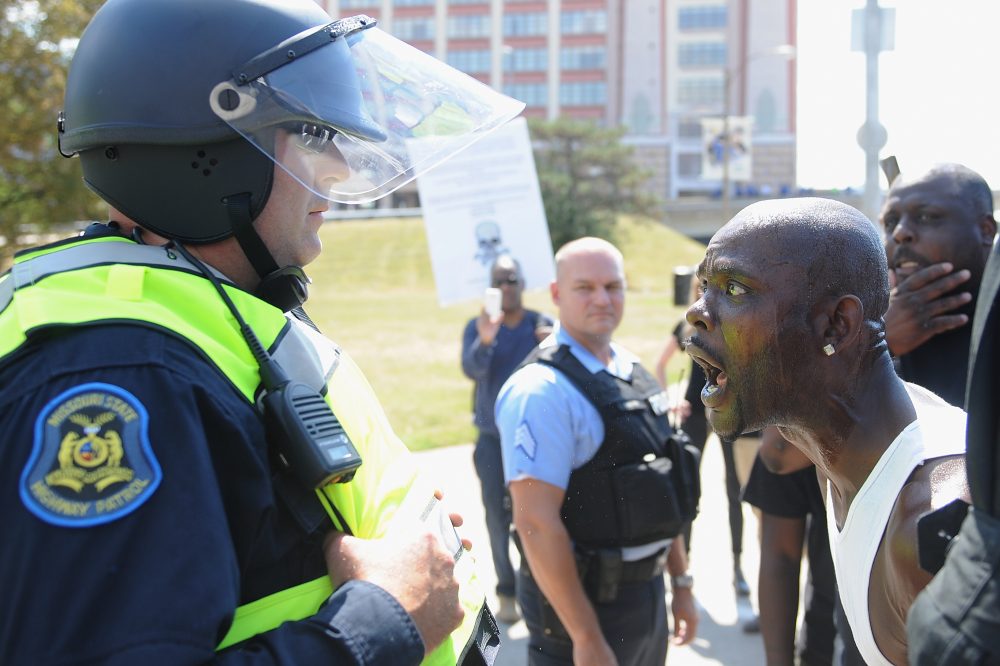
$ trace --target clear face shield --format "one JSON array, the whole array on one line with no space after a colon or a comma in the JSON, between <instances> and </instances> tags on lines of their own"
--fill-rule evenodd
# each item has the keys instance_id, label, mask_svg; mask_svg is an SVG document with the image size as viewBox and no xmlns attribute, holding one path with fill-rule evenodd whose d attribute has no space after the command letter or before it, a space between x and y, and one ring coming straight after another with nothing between
<instances>
[{"instance_id":1,"label":"clear face shield","mask_svg":"<svg viewBox=\"0 0 1000 666\"><path fill-rule=\"evenodd\" d=\"M338 203L366 203L383 197L516 116L525 106L376 28L374 18L359 16L340 20L296 36L256 57L234 72L234 77L215 86L210 97L211 108L220 118L315 194Z\"/></svg>"}]
</instances>

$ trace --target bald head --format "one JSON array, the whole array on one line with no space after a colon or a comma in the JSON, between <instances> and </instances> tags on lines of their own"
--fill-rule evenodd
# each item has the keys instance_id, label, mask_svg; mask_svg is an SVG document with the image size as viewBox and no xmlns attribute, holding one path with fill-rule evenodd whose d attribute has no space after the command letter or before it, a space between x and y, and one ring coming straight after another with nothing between
<instances>
[{"instance_id":1,"label":"bald head","mask_svg":"<svg viewBox=\"0 0 1000 666\"><path fill-rule=\"evenodd\" d=\"M977 217L993 215L993 199L991 189L981 175L965 166L957 163L943 163L935 165L926 171L910 177L902 174L893 183L889 194L910 188L936 187L962 205L969 214Z\"/></svg>"},{"instance_id":2,"label":"bald head","mask_svg":"<svg viewBox=\"0 0 1000 666\"><path fill-rule=\"evenodd\" d=\"M851 294L857 296L863 306L865 321L879 333L882 329L882 318L888 306L889 289L887 264L880 234L864 214L850 206L833 200L817 198L771 200L756 203L744 209L716 235L765 241L755 245L777 262L795 264L803 270L806 278L800 286L800 294L805 306L821 299Z\"/></svg>"},{"instance_id":3,"label":"bald head","mask_svg":"<svg viewBox=\"0 0 1000 666\"><path fill-rule=\"evenodd\" d=\"M607 241L596 237L584 237L569 242L562 246L555 254L556 274L557 282L566 270L566 266L573 262L589 256L604 255L612 258L623 272L624 259L622 254L614 245Z\"/></svg>"},{"instance_id":4,"label":"bald head","mask_svg":"<svg viewBox=\"0 0 1000 666\"><path fill-rule=\"evenodd\" d=\"M558 309L562 328L577 341L606 363L609 359L611 337L621 320L624 312L625 289L624 264L621 252L609 242L593 237L586 237L566 243L556 254L556 279L551 286L552 299Z\"/></svg>"},{"instance_id":5,"label":"bald head","mask_svg":"<svg viewBox=\"0 0 1000 666\"><path fill-rule=\"evenodd\" d=\"M520 265L518 261L508 254L502 254L495 259L490 269L491 273L495 271L504 271L513 272L520 278L524 277L523 276Z\"/></svg>"}]
</instances>

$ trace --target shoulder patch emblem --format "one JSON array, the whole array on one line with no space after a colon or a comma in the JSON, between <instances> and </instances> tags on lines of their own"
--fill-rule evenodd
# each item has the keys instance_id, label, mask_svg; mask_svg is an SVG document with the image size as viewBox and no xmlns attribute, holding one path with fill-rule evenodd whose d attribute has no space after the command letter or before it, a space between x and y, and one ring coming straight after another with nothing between
<instances>
[{"instance_id":1,"label":"shoulder patch emblem","mask_svg":"<svg viewBox=\"0 0 1000 666\"><path fill-rule=\"evenodd\" d=\"M150 497L161 481L162 473L148 441L148 412L135 396L119 387L103 383L87 383L66 391L49 402L42 410L35 423L33 450L20 479L20 496L26 507L39 518L54 525L69 527L88 527L112 521L134 511Z\"/></svg>"}]
</instances>

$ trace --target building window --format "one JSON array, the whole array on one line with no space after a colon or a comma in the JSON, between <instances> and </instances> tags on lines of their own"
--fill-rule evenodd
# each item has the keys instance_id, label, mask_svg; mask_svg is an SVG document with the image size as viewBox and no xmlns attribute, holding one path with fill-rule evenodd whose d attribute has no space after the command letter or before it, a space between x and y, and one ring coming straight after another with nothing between
<instances>
[{"instance_id":1,"label":"building window","mask_svg":"<svg viewBox=\"0 0 1000 666\"><path fill-rule=\"evenodd\" d=\"M684 139L701 139L703 133L701 120L697 118L685 118L678 121L678 137Z\"/></svg>"},{"instance_id":2,"label":"building window","mask_svg":"<svg viewBox=\"0 0 1000 666\"><path fill-rule=\"evenodd\" d=\"M428 18L398 18L393 22L392 31L393 36L405 41L422 40L430 40L434 39L434 18L426 17Z\"/></svg>"},{"instance_id":3,"label":"building window","mask_svg":"<svg viewBox=\"0 0 1000 666\"><path fill-rule=\"evenodd\" d=\"M534 12L530 13L511 13L503 15L503 34L506 36L532 36L545 35L547 32L547 14L540 12Z\"/></svg>"},{"instance_id":4,"label":"building window","mask_svg":"<svg viewBox=\"0 0 1000 666\"><path fill-rule=\"evenodd\" d=\"M345 9L350 8L350 9L363 8L380 8L381 4L380 0L340 0L340 5L341 9Z\"/></svg>"},{"instance_id":5,"label":"building window","mask_svg":"<svg viewBox=\"0 0 1000 666\"><path fill-rule=\"evenodd\" d=\"M679 65L684 66L725 66L727 62L726 44L722 42L691 42L679 44L678 52Z\"/></svg>"},{"instance_id":6,"label":"building window","mask_svg":"<svg viewBox=\"0 0 1000 666\"><path fill-rule=\"evenodd\" d=\"M490 17L487 15L459 15L457 16L448 16L448 38L477 38L488 37L490 34Z\"/></svg>"},{"instance_id":7,"label":"building window","mask_svg":"<svg viewBox=\"0 0 1000 666\"><path fill-rule=\"evenodd\" d=\"M606 48L600 44L594 46L572 47L562 48L560 54L560 64L562 69L567 70L600 69L604 69L606 65Z\"/></svg>"},{"instance_id":8,"label":"building window","mask_svg":"<svg viewBox=\"0 0 1000 666\"><path fill-rule=\"evenodd\" d=\"M702 155L695 153L678 153L678 172L681 177L696 178L701 175L702 163Z\"/></svg>"},{"instance_id":9,"label":"building window","mask_svg":"<svg viewBox=\"0 0 1000 666\"><path fill-rule=\"evenodd\" d=\"M487 5L489 4L489 0L448 0L448 5L471 5L478 4Z\"/></svg>"},{"instance_id":10,"label":"building window","mask_svg":"<svg viewBox=\"0 0 1000 666\"><path fill-rule=\"evenodd\" d=\"M724 28L727 24L727 7L723 5L697 5L678 8L678 25L681 30L699 30Z\"/></svg>"},{"instance_id":11,"label":"building window","mask_svg":"<svg viewBox=\"0 0 1000 666\"><path fill-rule=\"evenodd\" d=\"M721 78L698 77L681 79L678 84L678 102L685 105L721 107L723 101L723 82Z\"/></svg>"},{"instance_id":12,"label":"building window","mask_svg":"<svg viewBox=\"0 0 1000 666\"><path fill-rule=\"evenodd\" d=\"M560 84L560 105L565 106L586 106L603 105L607 102L606 82L574 82Z\"/></svg>"},{"instance_id":13,"label":"building window","mask_svg":"<svg viewBox=\"0 0 1000 666\"><path fill-rule=\"evenodd\" d=\"M778 130L777 106L775 97L769 89L765 89L759 94L755 109L755 130L764 133L770 133Z\"/></svg>"},{"instance_id":14,"label":"building window","mask_svg":"<svg viewBox=\"0 0 1000 666\"><path fill-rule=\"evenodd\" d=\"M394 6L400 7L401 6L429 6L435 4L435 0L394 0Z\"/></svg>"},{"instance_id":15,"label":"building window","mask_svg":"<svg viewBox=\"0 0 1000 666\"><path fill-rule=\"evenodd\" d=\"M467 73L485 73L490 71L491 67L491 59L489 50L460 50L458 51L448 51L446 55L446 62L457 69Z\"/></svg>"},{"instance_id":16,"label":"building window","mask_svg":"<svg viewBox=\"0 0 1000 666\"><path fill-rule=\"evenodd\" d=\"M530 107L547 106L547 85L543 83L513 83L504 85L503 90L504 94L526 103Z\"/></svg>"},{"instance_id":17,"label":"building window","mask_svg":"<svg viewBox=\"0 0 1000 666\"><path fill-rule=\"evenodd\" d=\"M547 70L548 56L547 48L529 48L519 49L515 48L509 53L505 53L503 66L505 71L518 72L528 71L543 72Z\"/></svg>"},{"instance_id":18,"label":"building window","mask_svg":"<svg viewBox=\"0 0 1000 666\"><path fill-rule=\"evenodd\" d=\"M575 11L563 12L561 15L561 33L565 35L578 34L602 34L607 32L607 15L606 11L600 10L587 10L583 11Z\"/></svg>"}]
</instances>

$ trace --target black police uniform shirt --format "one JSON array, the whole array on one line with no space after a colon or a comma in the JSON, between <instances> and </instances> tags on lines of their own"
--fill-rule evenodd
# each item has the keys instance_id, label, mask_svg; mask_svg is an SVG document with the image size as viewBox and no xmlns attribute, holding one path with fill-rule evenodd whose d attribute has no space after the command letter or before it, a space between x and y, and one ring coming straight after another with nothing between
<instances>
[{"instance_id":1,"label":"black police uniform shirt","mask_svg":"<svg viewBox=\"0 0 1000 666\"><path fill-rule=\"evenodd\" d=\"M382 588L361 581L346 583L315 616L288 624L217 654L213 651L227 632L233 610L239 605L326 574L320 533L308 537L274 494L263 427L254 410L228 381L185 343L165 333L138 326L106 325L49 334L43 344L33 343L0 372L0 475L0 493L4 514L0 560L0 590L8 611L0 614L0 664L84 663L121 664L191 664L213 661L267 663L418 663L424 654L421 639L409 616ZM112 519L86 526L58 526L60 503L38 504L46 488L29 460L38 446L52 446L46 439L52 421L74 419L84 429L108 417L80 407L85 396L104 394L119 413L146 410L149 433L125 429L117 435L137 478L147 476L144 491L118 497ZM148 433L148 450L137 448L134 439Z\"/></svg>"}]
</instances>

